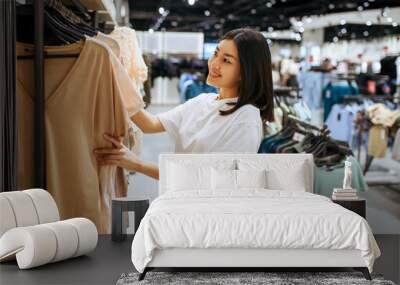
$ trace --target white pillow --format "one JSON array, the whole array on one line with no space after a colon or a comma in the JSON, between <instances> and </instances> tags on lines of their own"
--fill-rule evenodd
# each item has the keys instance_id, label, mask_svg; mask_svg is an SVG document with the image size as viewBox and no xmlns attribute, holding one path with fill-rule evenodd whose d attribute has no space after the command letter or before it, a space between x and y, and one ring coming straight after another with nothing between
<instances>
[{"instance_id":1,"label":"white pillow","mask_svg":"<svg viewBox=\"0 0 400 285\"><path fill-rule=\"evenodd\" d=\"M206 189L210 187L209 180L209 175L210 167L188 167L182 164L170 163L168 167L169 176L168 177L168 189L172 191L182 191L194 189Z\"/></svg>"},{"instance_id":2,"label":"white pillow","mask_svg":"<svg viewBox=\"0 0 400 285\"><path fill-rule=\"evenodd\" d=\"M218 169L212 168L211 173L211 179L212 183L211 188L214 190L238 190L242 188L266 188L267 184L266 169L258 170L230 170Z\"/></svg>"},{"instance_id":3,"label":"white pillow","mask_svg":"<svg viewBox=\"0 0 400 285\"><path fill-rule=\"evenodd\" d=\"M211 189L214 190L222 189L229 190L235 190L236 188L236 170L222 169L211 168Z\"/></svg>"},{"instance_id":4,"label":"white pillow","mask_svg":"<svg viewBox=\"0 0 400 285\"><path fill-rule=\"evenodd\" d=\"M197 190L211 190L211 168L221 169L225 172L233 170L235 165L235 161L231 160L232 161L216 161L211 163L200 162L196 163L192 163L189 161L184 161L168 162L166 166L167 170L166 185L167 191L174 191Z\"/></svg>"},{"instance_id":5,"label":"white pillow","mask_svg":"<svg viewBox=\"0 0 400 285\"><path fill-rule=\"evenodd\" d=\"M282 158L277 156L268 160L258 159L238 159L238 170L255 170L266 169L267 175L266 182L267 180L267 189L277 190L300 191L307 191L309 184L313 182L308 180L308 174L310 170L304 160L297 160L293 155L293 159L289 157Z\"/></svg>"},{"instance_id":6,"label":"white pillow","mask_svg":"<svg viewBox=\"0 0 400 285\"><path fill-rule=\"evenodd\" d=\"M305 185L307 185L303 167L296 167L296 164L290 171L290 176L286 176L283 172L275 169L269 170L267 173L268 189L277 190L300 191L307 192Z\"/></svg>"},{"instance_id":7,"label":"white pillow","mask_svg":"<svg viewBox=\"0 0 400 285\"><path fill-rule=\"evenodd\" d=\"M237 188L267 188L267 173L266 169L261 169L263 170L236 170L236 174Z\"/></svg>"}]
</instances>

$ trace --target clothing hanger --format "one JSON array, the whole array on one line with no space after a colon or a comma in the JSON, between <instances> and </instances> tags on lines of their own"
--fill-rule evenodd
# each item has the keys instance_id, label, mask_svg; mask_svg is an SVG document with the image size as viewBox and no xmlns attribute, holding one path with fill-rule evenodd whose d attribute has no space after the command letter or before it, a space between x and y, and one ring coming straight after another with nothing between
<instances>
[{"instance_id":1,"label":"clothing hanger","mask_svg":"<svg viewBox=\"0 0 400 285\"><path fill-rule=\"evenodd\" d=\"M50 13L45 10L44 12L45 16L45 18L48 22L50 26L53 26L55 31L56 31L56 36L61 36L68 39L70 44L71 43L76 42L82 39L83 35L78 33L70 28L60 21L52 16Z\"/></svg>"},{"instance_id":2,"label":"clothing hanger","mask_svg":"<svg viewBox=\"0 0 400 285\"><path fill-rule=\"evenodd\" d=\"M46 24L49 30L51 30L55 37L64 44L71 44L85 39L85 35L93 36L98 33L92 27L88 25L80 18L74 14L71 10L67 8L58 0L45 0L46 7L44 13ZM81 53L67 54L49 54L44 51L44 58L77 58ZM18 60L29 59L34 59L33 53L32 55L22 55L17 57Z\"/></svg>"}]
</instances>

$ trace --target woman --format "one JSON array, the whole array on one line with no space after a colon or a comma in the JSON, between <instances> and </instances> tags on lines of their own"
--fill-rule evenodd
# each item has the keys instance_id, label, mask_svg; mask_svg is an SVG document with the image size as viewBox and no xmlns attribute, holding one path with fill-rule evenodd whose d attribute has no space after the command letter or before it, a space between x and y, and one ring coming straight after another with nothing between
<instances>
[{"instance_id":1,"label":"woman","mask_svg":"<svg viewBox=\"0 0 400 285\"><path fill-rule=\"evenodd\" d=\"M267 42L261 33L248 29L237 29L224 34L213 55L208 62L209 72L206 84L219 88L219 94L202 94L167 112L155 116L142 109L130 119L145 133L156 133L165 131L175 140L175 153L203 153L220 152L257 153L262 137L262 121L273 121L273 89L272 80L271 57ZM132 171L140 172L156 179L159 177L159 170L157 165L142 161L116 138L105 135L105 138L111 142L115 148L111 149L96 149L95 153L99 163L116 165Z\"/></svg>"}]
</instances>

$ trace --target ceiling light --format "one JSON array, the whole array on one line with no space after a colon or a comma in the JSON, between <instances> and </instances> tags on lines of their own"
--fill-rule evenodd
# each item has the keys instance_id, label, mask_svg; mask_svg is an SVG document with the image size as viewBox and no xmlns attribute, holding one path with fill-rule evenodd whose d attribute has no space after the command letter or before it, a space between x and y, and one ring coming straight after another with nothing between
<instances>
[{"instance_id":1,"label":"ceiling light","mask_svg":"<svg viewBox=\"0 0 400 285\"><path fill-rule=\"evenodd\" d=\"M346 22L343 18L341 21L340 19L340 24L343 25L347 24L346 23Z\"/></svg>"},{"instance_id":2,"label":"ceiling light","mask_svg":"<svg viewBox=\"0 0 400 285\"><path fill-rule=\"evenodd\" d=\"M272 3L271 2L267 2L266 5L269 9L270 8L272 7Z\"/></svg>"},{"instance_id":3,"label":"ceiling light","mask_svg":"<svg viewBox=\"0 0 400 285\"><path fill-rule=\"evenodd\" d=\"M389 18L388 16L387 21L391 23L393 20L390 16Z\"/></svg>"},{"instance_id":4,"label":"ceiling light","mask_svg":"<svg viewBox=\"0 0 400 285\"><path fill-rule=\"evenodd\" d=\"M299 30L299 32L303 33L304 32L304 28L302 27L300 27Z\"/></svg>"},{"instance_id":5,"label":"ceiling light","mask_svg":"<svg viewBox=\"0 0 400 285\"><path fill-rule=\"evenodd\" d=\"M160 7L159 10L158 8L159 14L162 14L160 15L164 14L165 10L164 7Z\"/></svg>"},{"instance_id":6,"label":"ceiling light","mask_svg":"<svg viewBox=\"0 0 400 285\"><path fill-rule=\"evenodd\" d=\"M368 7L369 5L369 3L367 2L365 2L363 3L364 7Z\"/></svg>"},{"instance_id":7,"label":"ceiling light","mask_svg":"<svg viewBox=\"0 0 400 285\"><path fill-rule=\"evenodd\" d=\"M173 27L177 27L178 26L178 22L176 21L172 21L171 24Z\"/></svg>"},{"instance_id":8,"label":"ceiling light","mask_svg":"<svg viewBox=\"0 0 400 285\"><path fill-rule=\"evenodd\" d=\"M371 26L372 24L372 22L371 21L367 21L366 24L367 26Z\"/></svg>"},{"instance_id":9,"label":"ceiling light","mask_svg":"<svg viewBox=\"0 0 400 285\"><path fill-rule=\"evenodd\" d=\"M338 42L338 37L334 36L336 37L333 37L333 41L336 42Z\"/></svg>"},{"instance_id":10,"label":"ceiling light","mask_svg":"<svg viewBox=\"0 0 400 285\"><path fill-rule=\"evenodd\" d=\"M205 10L204 13L205 16L210 16L210 11L209 10Z\"/></svg>"},{"instance_id":11,"label":"ceiling light","mask_svg":"<svg viewBox=\"0 0 400 285\"><path fill-rule=\"evenodd\" d=\"M251 9L251 14L256 14L256 9Z\"/></svg>"},{"instance_id":12,"label":"ceiling light","mask_svg":"<svg viewBox=\"0 0 400 285\"><path fill-rule=\"evenodd\" d=\"M272 27L268 27L268 32L273 32L274 28Z\"/></svg>"},{"instance_id":13,"label":"ceiling light","mask_svg":"<svg viewBox=\"0 0 400 285\"><path fill-rule=\"evenodd\" d=\"M330 10L334 9L335 7L335 5L333 4L329 4L328 7Z\"/></svg>"},{"instance_id":14,"label":"ceiling light","mask_svg":"<svg viewBox=\"0 0 400 285\"><path fill-rule=\"evenodd\" d=\"M363 34L366 38L369 34L369 32L368 31L364 31Z\"/></svg>"},{"instance_id":15,"label":"ceiling light","mask_svg":"<svg viewBox=\"0 0 400 285\"><path fill-rule=\"evenodd\" d=\"M195 4L195 0L188 0L188 4L192 6Z\"/></svg>"},{"instance_id":16,"label":"ceiling light","mask_svg":"<svg viewBox=\"0 0 400 285\"><path fill-rule=\"evenodd\" d=\"M341 28L341 33L344 34L348 33L347 32L347 31L344 27L342 30Z\"/></svg>"},{"instance_id":17,"label":"ceiling light","mask_svg":"<svg viewBox=\"0 0 400 285\"><path fill-rule=\"evenodd\" d=\"M392 25L393 27L397 27L398 25L398 23L397 22L393 22Z\"/></svg>"},{"instance_id":18,"label":"ceiling light","mask_svg":"<svg viewBox=\"0 0 400 285\"><path fill-rule=\"evenodd\" d=\"M154 31L151 27L148 31L149 33L153 33Z\"/></svg>"},{"instance_id":19,"label":"ceiling light","mask_svg":"<svg viewBox=\"0 0 400 285\"><path fill-rule=\"evenodd\" d=\"M363 6L358 6L357 10L359 11L363 11L364 7L363 9Z\"/></svg>"}]
</instances>

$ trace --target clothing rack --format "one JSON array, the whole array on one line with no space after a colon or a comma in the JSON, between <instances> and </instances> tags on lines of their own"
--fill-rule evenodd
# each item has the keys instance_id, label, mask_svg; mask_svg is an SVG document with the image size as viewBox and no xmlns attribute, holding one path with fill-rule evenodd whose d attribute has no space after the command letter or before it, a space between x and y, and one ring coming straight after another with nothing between
<instances>
[{"instance_id":1,"label":"clothing rack","mask_svg":"<svg viewBox=\"0 0 400 285\"><path fill-rule=\"evenodd\" d=\"M306 122L301 120L294 116L290 114L288 114L288 119L300 124L310 129L320 132L324 132L327 128L327 126L325 125L321 128L318 127Z\"/></svg>"},{"instance_id":2,"label":"clothing rack","mask_svg":"<svg viewBox=\"0 0 400 285\"><path fill-rule=\"evenodd\" d=\"M44 1L34 1L34 63L35 93L34 116L34 134L35 166L35 183L38 188L46 189L45 168L45 105L44 82Z\"/></svg>"},{"instance_id":3,"label":"clothing rack","mask_svg":"<svg viewBox=\"0 0 400 285\"><path fill-rule=\"evenodd\" d=\"M34 113L34 138L35 182L35 187L46 189L46 185L45 144L45 116L44 71L45 66L44 63L45 58L53 58L76 57L80 54L69 54L65 55L47 54L44 50L44 31L45 25L44 21L45 17L45 6L47 5L53 8L57 8L68 14L75 23L84 24L84 22L80 17L76 16L67 8L63 7L62 3L56 0L49 0L45 1L28 1L28 3L33 5L34 31L33 55L28 55L18 56L18 59L34 59L34 92L35 96ZM88 9L81 0L71 0L73 5L79 10L86 20L89 15ZM98 20L96 16L95 19L94 28L96 28L98 24ZM83 24L82 28L87 30L89 27ZM94 10L95 14L98 11Z\"/></svg>"},{"instance_id":4,"label":"clothing rack","mask_svg":"<svg viewBox=\"0 0 400 285\"><path fill-rule=\"evenodd\" d=\"M357 102L361 102L364 100L370 100L376 102L390 101L394 102L395 97L394 96L386 95L368 95L361 94L357 95L348 95L344 97L343 98L343 103Z\"/></svg>"},{"instance_id":5,"label":"clothing rack","mask_svg":"<svg viewBox=\"0 0 400 285\"><path fill-rule=\"evenodd\" d=\"M302 98L301 94L300 96L300 90L301 92L302 88L296 87L291 87L282 86L274 88L273 93L274 91L274 96L285 96L289 97Z\"/></svg>"},{"instance_id":6,"label":"clothing rack","mask_svg":"<svg viewBox=\"0 0 400 285\"><path fill-rule=\"evenodd\" d=\"M370 122L368 117L365 111L362 111L361 114L360 118L357 122L358 128L357 137L358 135L357 144L357 159L360 163L361 150L362 140L363 131L364 132L368 131L369 127L366 128L365 126L369 126ZM365 157L365 164L363 169L363 173L364 175L368 172L371 165L374 159L374 156L369 155L367 150ZM378 102L382 102L385 97L389 97L388 100L394 100L394 96L379 96L381 101ZM387 183L380 183L380 185L389 185L393 183L389 182ZM371 99L368 95L363 98Z\"/></svg>"}]
</instances>

